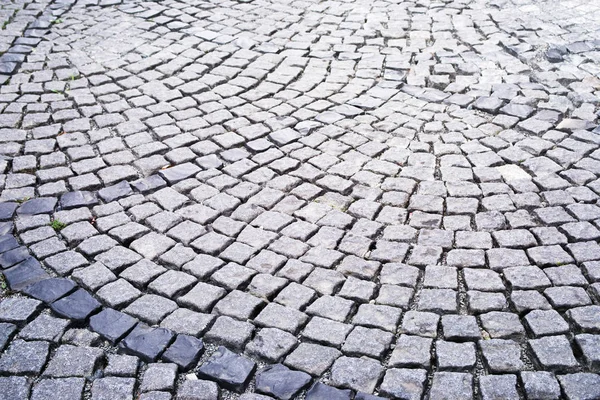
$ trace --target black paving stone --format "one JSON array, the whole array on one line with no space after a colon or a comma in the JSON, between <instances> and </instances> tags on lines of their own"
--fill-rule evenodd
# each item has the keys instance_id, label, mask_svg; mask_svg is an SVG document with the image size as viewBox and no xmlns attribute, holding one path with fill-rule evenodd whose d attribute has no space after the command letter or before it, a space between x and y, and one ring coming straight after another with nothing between
<instances>
[{"instance_id":1,"label":"black paving stone","mask_svg":"<svg viewBox=\"0 0 600 400\"><path fill-rule=\"evenodd\" d=\"M7 220L11 218L14 214L14 213L18 206L18 203L6 202L2 203L0 203L0 220Z\"/></svg>"},{"instance_id":2,"label":"black paving stone","mask_svg":"<svg viewBox=\"0 0 600 400\"><path fill-rule=\"evenodd\" d=\"M166 361L177 364L182 370L187 370L195 365L204 351L204 344L201 340L192 336L180 334L169 348L165 352L161 358Z\"/></svg>"},{"instance_id":3,"label":"black paving stone","mask_svg":"<svg viewBox=\"0 0 600 400\"><path fill-rule=\"evenodd\" d=\"M43 197L45 198L39 198L33 199L26 201L18 208L17 213L20 215L29 215L44 214L51 213L56 205L58 199L54 198Z\"/></svg>"},{"instance_id":4,"label":"black paving stone","mask_svg":"<svg viewBox=\"0 0 600 400\"><path fill-rule=\"evenodd\" d=\"M60 199L60 207L63 209L68 209L85 206L90 206L98 204L98 200L94 193L87 191L77 191L75 192L69 192L62 195Z\"/></svg>"},{"instance_id":5,"label":"black paving stone","mask_svg":"<svg viewBox=\"0 0 600 400\"><path fill-rule=\"evenodd\" d=\"M90 318L90 328L111 342L115 343L124 337L135 325L138 321L134 318L121 312L108 308L107 308L96 314Z\"/></svg>"},{"instance_id":6,"label":"black paving stone","mask_svg":"<svg viewBox=\"0 0 600 400\"><path fill-rule=\"evenodd\" d=\"M293 397L311 382L311 376L306 373L292 370L281 364L276 364L265 368L256 374L256 390L261 393L272 395L279 399L289 400Z\"/></svg>"},{"instance_id":7,"label":"black paving stone","mask_svg":"<svg viewBox=\"0 0 600 400\"><path fill-rule=\"evenodd\" d=\"M43 269L38 261L31 257L24 261L8 269L3 272L6 280L10 288L15 291L20 291L24 289L28 286L48 278L50 277L47 272Z\"/></svg>"},{"instance_id":8,"label":"black paving stone","mask_svg":"<svg viewBox=\"0 0 600 400\"><path fill-rule=\"evenodd\" d=\"M305 399L308 400L351 400L351 391L346 389L347 390L338 389L324 384L319 382L317 382L307 391Z\"/></svg>"},{"instance_id":9,"label":"black paving stone","mask_svg":"<svg viewBox=\"0 0 600 400\"><path fill-rule=\"evenodd\" d=\"M125 181L122 181L114 185L106 187L102 189L98 192L98 196L107 203L127 196L133 193L133 192L129 184Z\"/></svg>"},{"instance_id":10,"label":"black paving stone","mask_svg":"<svg viewBox=\"0 0 600 400\"><path fill-rule=\"evenodd\" d=\"M136 355L148 362L152 362L156 360L173 339L174 335L171 331L163 328L152 328L144 324L139 323L133 330L120 344L121 347L127 350L132 354Z\"/></svg>"},{"instance_id":11,"label":"black paving stone","mask_svg":"<svg viewBox=\"0 0 600 400\"><path fill-rule=\"evenodd\" d=\"M0 222L0 235L4 235L9 234L13 231L14 227L12 221L8 221L4 222Z\"/></svg>"},{"instance_id":12,"label":"black paving stone","mask_svg":"<svg viewBox=\"0 0 600 400\"><path fill-rule=\"evenodd\" d=\"M131 183L134 189L144 194L158 190L166 186L167 184L165 180L158 175L153 175L146 178L135 181Z\"/></svg>"},{"instance_id":13,"label":"black paving stone","mask_svg":"<svg viewBox=\"0 0 600 400\"><path fill-rule=\"evenodd\" d=\"M29 253L26 247L18 247L7 251L0 254L0 266L3 268L8 268L16 264L25 260L29 257Z\"/></svg>"},{"instance_id":14,"label":"black paving stone","mask_svg":"<svg viewBox=\"0 0 600 400\"><path fill-rule=\"evenodd\" d=\"M51 305L52 310L57 313L57 314L66 318L82 321L86 319L101 307L101 304L84 289L80 289L68 296L54 302Z\"/></svg>"},{"instance_id":15,"label":"black paving stone","mask_svg":"<svg viewBox=\"0 0 600 400\"><path fill-rule=\"evenodd\" d=\"M16 248L20 246L19 245L17 241L12 234L5 234L0 236L0 253L4 253L5 252Z\"/></svg>"},{"instance_id":16,"label":"black paving stone","mask_svg":"<svg viewBox=\"0 0 600 400\"><path fill-rule=\"evenodd\" d=\"M238 392L243 391L256 367L256 363L245 357L234 353L222 346L199 368L199 376L208 379L217 381L221 385L226 388Z\"/></svg>"},{"instance_id":17,"label":"black paving stone","mask_svg":"<svg viewBox=\"0 0 600 400\"><path fill-rule=\"evenodd\" d=\"M48 303L52 303L72 291L77 286L74 282L66 278L49 278L35 283L29 286L22 291L30 296Z\"/></svg>"}]
</instances>

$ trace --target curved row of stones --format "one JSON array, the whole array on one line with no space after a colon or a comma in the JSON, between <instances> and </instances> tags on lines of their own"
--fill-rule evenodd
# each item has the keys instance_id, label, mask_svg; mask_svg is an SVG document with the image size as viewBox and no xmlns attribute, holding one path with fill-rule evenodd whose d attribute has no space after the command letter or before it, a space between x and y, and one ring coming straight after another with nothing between
<instances>
[{"instance_id":1,"label":"curved row of stones","mask_svg":"<svg viewBox=\"0 0 600 400\"><path fill-rule=\"evenodd\" d=\"M14 398L52 399L59 387L79 398L204 399L237 397L234 392L258 392L279 398L333 399L387 397L407 399L469 398L592 399L600 396L600 292L598 178L600 141L596 130L598 95L598 7L587 5L542 14L534 2L355 2L343 3L129 2L85 0L45 26L53 28L26 58L20 70L0 90L2 170L0 264L9 287L30 297L10 296L0 303L4 352L0 357L0 386Z\"/></svg>"}]
</instances>

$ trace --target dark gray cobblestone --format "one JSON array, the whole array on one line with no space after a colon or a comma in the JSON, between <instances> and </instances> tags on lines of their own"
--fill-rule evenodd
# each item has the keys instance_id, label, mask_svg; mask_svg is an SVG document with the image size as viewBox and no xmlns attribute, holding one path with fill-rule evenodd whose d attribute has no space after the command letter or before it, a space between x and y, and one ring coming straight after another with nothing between
<instances>
[{"instance_id":1,"label":"dark gray cobblestone","mask_svg":"<svg viewBox=\"0 0 600 400\"><path fill-rule=\"evenodd\" d=\"M27 0L0 5L0 273L0 393L10 399L84 399L285 399L600 398L600 226L599 51L600 7L587 1L481 0L427 2L307 2L249 1Z\"/></svg>"}]
</instances>

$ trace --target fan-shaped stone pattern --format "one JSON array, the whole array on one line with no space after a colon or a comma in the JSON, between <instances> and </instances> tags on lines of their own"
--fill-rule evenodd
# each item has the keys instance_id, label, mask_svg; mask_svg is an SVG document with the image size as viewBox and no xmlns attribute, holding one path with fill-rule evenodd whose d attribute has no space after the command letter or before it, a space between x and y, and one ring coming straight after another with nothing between
<instances>
[{"instance_id":1,"label":"fan-shaped stone pattern","mask_svg":"<svg viewBox=\"0 0 600 400\"><path fill-rule=\"evenodd\" d=\"M599 273L598 140L598 6L582 2L580 7L553 2L549 12L534 2L482 1L430 3L314 2L160 2L85 1L26 4L23 10L2 6L0 16L7 21L0 75L12 78L0 88L0 151L3 155L0 201L0 265L10 287L34 298L9 308L13 298L0 302L1 385L17 398L31 389L33 398L48 396L48 377L74 396L164 398L188 398L253 390L283 398L295 395L332 398L431 397L507 396L597 398ZM128 355L116 357L95 350L104 340ZM279 388L267 378L276 370L285 373L285 384ZM201 380L177 379L197 365ZM102 370L91 390L81 381ZM140 383L134 382L140 362L144 373ZM316 382L326 374L330 386ZM42 375L32 388L28 379ZM262 361L280 366L263 368Z\"/></svg>"}]
</instances>

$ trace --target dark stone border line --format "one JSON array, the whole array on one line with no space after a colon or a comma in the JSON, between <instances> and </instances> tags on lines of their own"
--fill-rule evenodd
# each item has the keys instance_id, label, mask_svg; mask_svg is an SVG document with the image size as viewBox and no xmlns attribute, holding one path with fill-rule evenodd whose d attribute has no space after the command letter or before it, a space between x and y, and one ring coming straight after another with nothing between
<instances>
[{"instance_id":1,"label":"dark stone border line","mask_svg":"<svg viewBox=\"0 0 600 400\"><path fill-rule=\"evenodd\" d=\"M310 387L313 378L305 372L293 370L281 364L270 364L258 371L258 362L221 346L203 363L199 364L205 349L203 340L193 336L176 333L166 328L152 327L127 314L102 305L93 295L70 279L50 275L36 258L30 254L26 246L20 244L13 232L14 226L13 218L19 215L28 216L52 213L58 204L65 209L100 203L97 196L108 202L124 198L134 193L128 182L123 181L115 185L105 188L102 193L86 192L68 192L62 195L59 204L55 198L34 198L21 204L12 202L0 203L0 268L11 291L19 293L41 301L56 314L78 325L84 325L118 348L120 353L137 356L146 363L162 361L177 364L180 373L193 372L200 378L218 383L221 388L238 393L244 393L255 375L256 381L255 388L258 392L282 398L292 398L308 388L307 398L323 398L345 400L369 400L384 399L377 396L329 386L316 379Z\"/></svg>"}]
</instances>

